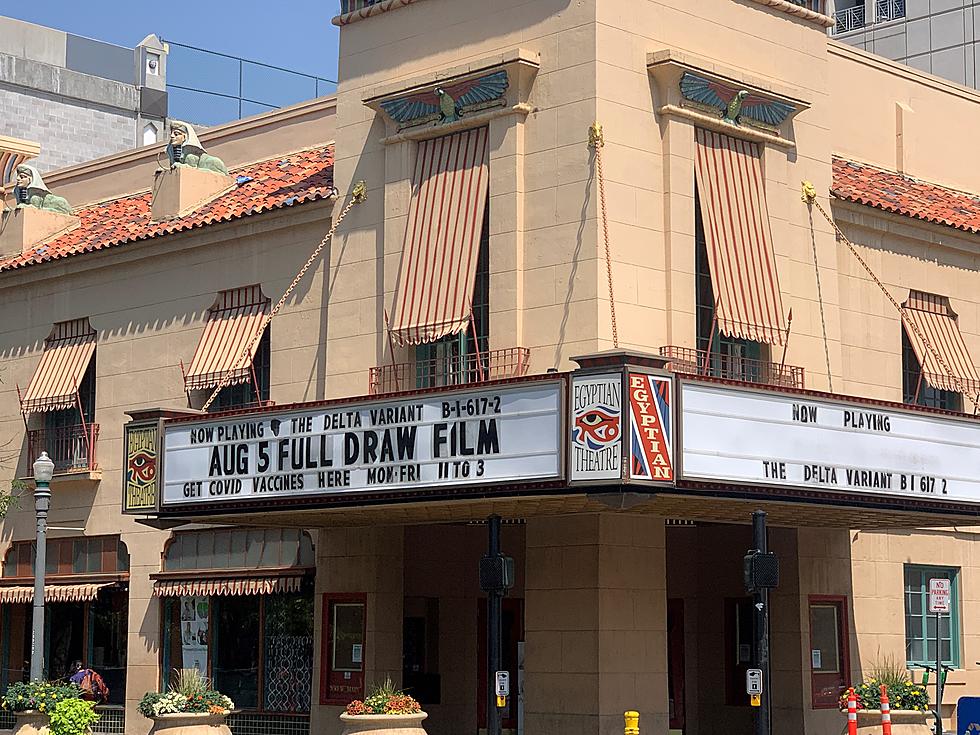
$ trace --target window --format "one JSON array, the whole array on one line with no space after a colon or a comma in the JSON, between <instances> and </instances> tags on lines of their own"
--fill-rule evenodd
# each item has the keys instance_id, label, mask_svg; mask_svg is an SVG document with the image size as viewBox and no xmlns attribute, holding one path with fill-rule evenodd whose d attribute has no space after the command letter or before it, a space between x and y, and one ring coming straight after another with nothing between
<instances>
[{"instance_id":1,"label":"window","mask_svg":"<svg viewBox=\"0 0 980 735\"><path fill-rule=\"evenodd\" d=\"M248 381L227 386L220 392L210 408L211 412L230 410L252 406L259 402L266 402L270 400L270 378L271 356L270 328L267 328L260 339L252 364L252 377Z\"/></svg>"},{"instance_id":2,"label":"window","mask_svg":"<svg viewBox=\"0 0 980 735\"><path fill-rule=\"evenodd\" d=\"M163 672L184 668L195 668L212 677L215 687L230 697L238 709L268 713L309 713L311 703L313 660L313 603L312 584L306 583L299 594L183 596L164 598Z\"/></svg>"},{"instance_id":3,"label":"window","mask_svg":"<svg viewBox=\"0 0 980 735\"><path fill-rule=\"evenodd\" d=\"M928 612L928 596L929 580L933 578L951 579L951 615L940 615L939 632L943 663L953 667L959 667L959 597L958 570L954 568L911 565L904 565L905 603L906 657L909 666L927 665L936 666L936 614Z\"/></svg>"},{"instance_id":4,"label":"window","mask_svg":"<svg viewBox=\"0 0 980 735\"><path fill-rule=\"evenodd\" d=\"M122 705L125 701L128 619L128 591L119 585L129 568L129 554L117 536L50 539L47 543L46 576L48 583L64 587L67 601L47 602L45 608L46 677L53 680L70 676L72 662L80 660L99 671L110 690L109 704ZM0 672L0 686L28 679L32 621L30 603L16 604L2 605L2 668ZM33 578L34 542L17 542L10 547L3 563L3 578L7 584L26 586ZM103 585L90 593L76 588L90 584Z\"/></svg>"},{"instance_id":5,"label":"window","mask_svg":"<svg viewBox=\"0 0 980 735\"><path fill-rule=\"evenodd\" d=\"M743 339L730 337L720 333L716 320L716 300L714 295L702 212L697 187L695 191L696 265L696 308L697 348L708 354L698 360L708 360L707 365L699 364L698 369L719 377L762 382L758 361L767 361L769 357L768 345Z\"/></svg>"},{"instance_id":6,"label":"window","mask_svg":"<svg viewBox=\"0 0 980 735\"><path fill-rule=\"evenodd\" d=\"M809 604L811 688L812 708L838 708L840 695L850 683L850 676L846 598L834 596L810 596Z\"/></svg>"},{"instance_id":7,"label":"window","mask_svg":"<svg viewBox=\"0 0 980 735\"><path fill-rule=\"evenodd\" d=\"M78 388L78 401L71 407L44 412L44 444L49 456L58 468L84 467L88 465L89 450L88 443L92 435L85 432L82 426L89 426L94 423L95 411L95 370L96 362L93 355ZM81 414L78 405L79 401L82 408Z\"/></svg>"},{"instance_id":8,"label":"window","mask_svg":"<svg viewBox=\"0 0 980 735\"><path fill-rule=\"evenodd\" d=\"M115 536L95 536L70 538L48 539L46 551L46 575L106 574L127 572L129 568L129 556L125 545ZM34 541L15 542L8 551L4 560L2 576L6 578L13 577L33 578L34 552Z\"/></svg>"},{"instance_id":9,"label":"window","mask_svg":"<svg viewBox=\"0 0 980 735\"><path fill-rule=\"evenodd\" d=\"M365 596L360 594L329 595L323 595L323 648L321 654L321 704L345 704L364 696L364 665L366 629L366 607Z\"/></svg>"},{"instance_id":10,"label":"window","mask_svg":"<svg viewBox=\"0 0 980 735\"><path fill-rule=\"evenodd\" d=\"M919 360L908 337L905 327L903 325L902 332L903 399L903 403L955 411L960 411L962 407L962 396L955 392L935 388L924 378Z\"/></svg>"},{"instance_id":11,"label":"window","mask_svg":"<svg viewBox=\"0 0 980 735\"><path fill-rule=\"evenodd\" d=\"M164 556L164 571L170 572L186 570L274 568L297 567L312 568L315 564L312 542L306 533L298 529L218 529L213 531L176 533L166 549Z\"/></svg>"},{"instance_id":12,"label":"window","mask_svg":"<svg viewBox=\"0 0 980 735\"><path fill-rule=\"evenodd\" d=\"M489 236L490 203L488 194L482 225L473 290L472 321L465 331L448 336L434 342L417 345L415 351L417 388L424 388L473 382L480 379L481 366L485 371L490 367L487 358L489 346ZM476 364L481 357L483 365Z\"/></svg>"}]
</instances>

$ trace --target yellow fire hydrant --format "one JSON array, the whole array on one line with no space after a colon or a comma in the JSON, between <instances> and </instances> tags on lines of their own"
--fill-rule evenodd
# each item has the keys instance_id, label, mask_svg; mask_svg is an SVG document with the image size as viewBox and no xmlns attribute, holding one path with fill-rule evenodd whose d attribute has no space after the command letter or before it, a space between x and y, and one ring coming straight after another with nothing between
<instances>
[{"instance_id":1,"label":"yellow fire hydrant","mask_svg":"<svg viewBox=\"0 0 980 735\"><path fill-rule=\"evenodd\" d=\"M639 713L636 711L626 711L624 715L625 724L624 729L624 735L639 735Z\"/></svg>"}]
</instances>

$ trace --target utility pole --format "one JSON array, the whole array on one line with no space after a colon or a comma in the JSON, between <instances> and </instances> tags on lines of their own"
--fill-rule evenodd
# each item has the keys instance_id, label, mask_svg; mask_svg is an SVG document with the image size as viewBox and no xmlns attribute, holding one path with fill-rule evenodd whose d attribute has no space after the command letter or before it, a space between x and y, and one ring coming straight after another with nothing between
<instances>
[{"instance_id":1,"label":"utility pole","mask_svg":"<svg viewBox=\"0 0 980 735\"><path fill-rule=\"evenodd\" d=\"M45 616L44 581L46 566L46 544L47 518L50 506L51 494L50 485L55 465L43 451L33 465L35 484L36 546L34 565L34 581L30 677L31 682L43 680L44 660L44 630Z\"/></svg>"},{"instance_id":2,"label":"utility pole","mask_svg":"<svg viewBox=\"0 0 980 735\"><path fill-rule=\"evenodd\" d=\"M766 520L766 512L756 510L752 515L753 539L753 548L745 558L745 567L746 589L751 592L753 604L754 668L761 671L762 687L761 698L755 708L754 735L771 735L771 709L772 705L769 645L769 590L778 586L778 559L768 551Z\"/></svg>"},{"instance_id":3,"label":"utility pole","mask_svg":"<svg viewBox=\"0 0 980 735\"><path fill-rule=\"evenodd\" d=\"M499 584L487 590L487 620L488 624L487 639L487 689L485 693L487 700L487 735L501 735L501 719L494 690L495 673L500 670L502 655L501 641L503 585ZM501 557L500 544L500 532L501 524L499 516L494 515L488 519L488 557L492 560L497 560Z\"/></svg>"}]
</instances>

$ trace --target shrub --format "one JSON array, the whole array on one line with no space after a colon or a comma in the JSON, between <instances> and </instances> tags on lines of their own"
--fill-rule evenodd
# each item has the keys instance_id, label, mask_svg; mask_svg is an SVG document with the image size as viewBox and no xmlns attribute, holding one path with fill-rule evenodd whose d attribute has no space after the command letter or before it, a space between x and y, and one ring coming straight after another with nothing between
<instances>
[{"instance_id":1,"label":"shrub","mask_svg":"<svg viewBox=\"0 0 980 735\"><path fill-rule=\"evenodd\" d=\"M346 714L351 715L406 714L413 714L421 712L421 706L415 699L401 690L396 689L390 679L386 678L383 682L374 685L363 701L356 700L347 705Z\"/></svg>"},{"instance_id":2,"label":"shrub","mask_svg":"<svg viewBox=\"0 0 980 735\"><path fill-rule=\"evenodd\" d=\"M94 702L78 699L63 699L57 703L50 713L50 725L51 735L88 735L93 724L101 718L94 710Z\"/></svg>"},{"instance_id":3,"label":"shrub","mask_svg":"<svg viewBox=\"0 0 980 735\"><path fill-rule=\"evenodd\" d=\"M81 690L76 684L58 684L36 681L34 682L18 682L10 685L3 696L2 703L2 708L7 711L18 712L33 710L50 713L59 702L67 700L81 700L82 694Z\"/></svg>"},{"instance_id":4,"label":"shrub","mask_svg":"<svg viewBox=\"0 0 980 735\"><path fill-rule=\"evenodd\" d=\"M895 710L928 711L928 698L925 687L913 683L910 675L905 666L892 657L875 660L869 668L869 675L863 682L854 687L860 709L876 710L880 708L880 689L883 684L886 688L890 709ZM840 698L841 709L846 709L848 694L846 691Z\"/></svg>"}]
</instances>

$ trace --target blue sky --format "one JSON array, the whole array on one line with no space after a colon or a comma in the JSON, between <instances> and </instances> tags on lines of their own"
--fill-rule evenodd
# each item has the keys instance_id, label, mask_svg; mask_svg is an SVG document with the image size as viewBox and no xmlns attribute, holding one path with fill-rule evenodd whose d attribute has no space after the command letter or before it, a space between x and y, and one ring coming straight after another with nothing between
<instances>
[{"instance_id":1,"label":"blue sky","mask_svg":"<svg viewBox=\"0 0 980 735\"><path fill-rule=\"evenodd\" d=\"M49 0L39 3L4 3L1 14L124 46L134 46L151 32L169 41L190 45L273 65L332 80L336 80L338 33L329 20L338 11L339 0L290 0L286 2L247 0L199 0L195 2L162 2L158 0ZM238 63L222 60L174 47L171 54L167 80L175 84L233 94L238 94ZM245 66L244 97L279 106L314 97L315 81ZM171 89L171 114L197 122L213 124L237 117L238 102ZM259 112L269 108L244 103L243 115ZM320 93L332 92L321 83Z\"/></svg>"}]
</instances>

